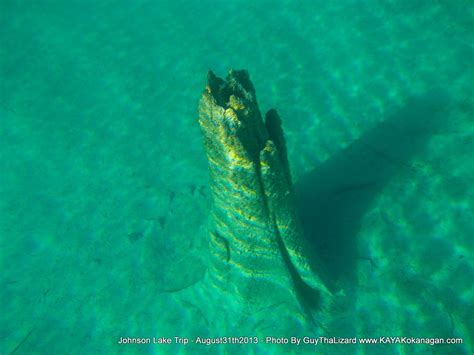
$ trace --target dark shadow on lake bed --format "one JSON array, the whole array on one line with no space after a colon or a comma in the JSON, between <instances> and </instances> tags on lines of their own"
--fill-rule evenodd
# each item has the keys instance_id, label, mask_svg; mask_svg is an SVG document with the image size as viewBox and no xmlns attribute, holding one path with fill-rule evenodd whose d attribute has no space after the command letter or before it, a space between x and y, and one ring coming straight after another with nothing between
<instances>
[{"instance_id":1,"label":"dark shadow on lake bed","mask_svg":"<svg viewBox=\"0 0 474 355\"><path fill-rule=\"evenodd\" d=\"M314 248L318 261L319 272L330 289L335 290L343 283L354 280L358 260L362 258L374 264L369 255L359 255L357 249L357 238L361 220L370 207L373 201L390 179L405 169L412 169L410 163L413 157L420 153L431 135L442 129L444 109L448 106L448 95L440 90L432 90L421 96L412 98L399 110L374 128L369 130L345 149L339 152L305 175L295 185L297 203L306 237Z\"/></svg>"}]
</instances>

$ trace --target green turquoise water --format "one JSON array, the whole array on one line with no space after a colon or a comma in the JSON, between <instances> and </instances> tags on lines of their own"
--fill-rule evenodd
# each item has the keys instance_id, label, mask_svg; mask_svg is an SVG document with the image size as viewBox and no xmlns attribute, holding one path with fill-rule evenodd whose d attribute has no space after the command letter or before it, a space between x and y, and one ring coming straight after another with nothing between
<instances>
[{"instance_id":1,"label":"green turquoise water","mask_svg":"<svg viewBox=\"0 0 474 355\"><path fill-rule=\"evenodd\" d=\"M471 354L474 350L474 46L474 3L468 0L424 1L407 0L325 1L22 1L1 0L0 7L0 354L40 354L285 353L398 354ZM249 70L262 111L275 107L281 115L306 234L318 248L328 282L334 286L336 305L308 335L301 328L283 332L285 319L278 319L279 307L268 311L268 334L255 334L249 325L234 323L235 304L218 304L198 287L207 270L207 219L211 205L206 158L197 121L197 105L210 68L223 77L230 68ZM282 346L266 344L263 337L257 345L118 345L119 337L208 336L358 337L395 336L462 339L462 345L391 344Z\"/></svg>"}]
</instances>

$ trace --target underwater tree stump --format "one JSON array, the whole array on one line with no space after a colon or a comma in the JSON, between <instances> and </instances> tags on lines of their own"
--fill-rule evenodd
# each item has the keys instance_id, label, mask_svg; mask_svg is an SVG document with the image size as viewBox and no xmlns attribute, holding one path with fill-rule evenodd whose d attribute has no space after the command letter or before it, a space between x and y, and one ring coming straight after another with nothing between
<instances>
[{"instance_id":1,"label":"underwater tree stump","mask_svg":"<svg viewBox=\"0 0 474 355\"><path fill-rule=\"evenodd\" d=\"M263 121L257 102L254 88L246 70L231 70L225 81L210 71L208 75L208 83L200 101L199 110L199 121L204 139L204 144L209 164L211 189L213 201L209 230L211 259L209 269L209 278L216 289L231 296L252 310L283 302L296 302L306 310L316 308L320 302L320 291L328 292L312 269L293 199L293 190L284 137L280 118L275 110L270 110Z\"/></svg>"}]
</instances>

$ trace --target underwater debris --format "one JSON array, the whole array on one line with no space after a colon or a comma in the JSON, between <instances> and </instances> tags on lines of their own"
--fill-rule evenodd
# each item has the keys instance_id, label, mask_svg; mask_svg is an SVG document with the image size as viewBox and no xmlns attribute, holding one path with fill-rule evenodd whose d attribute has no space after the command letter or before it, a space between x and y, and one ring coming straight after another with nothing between
<instances>
[{"instance_id":1,"label":"underwater debris","mask_svg":"<svg viewBox=\"0 0 474 355\"><path fill-rule=\"evenodd\" d=\"M144 233L141 231L136 231L128 234L128 238L131 243L134 243L139 240L144 236Z\"/></svg>"},{"instance_id":2,"label":"underwater debris","mask_svg":"<svg viewBox=\"0 0 474 355\"><path fill-rule=\"evenodd\" d=\"M231 70L225 81L210 71L208 75L208 83L199 104L199 121L209 164L211 193L213 201L210 230L210 248L211 256L210 275L216 287L257 308L266 307L277 302L297 302L305 309L309 305L312 310L320 306L320 291L329 292L311 268L310 259L294 203L293 190L284 136L279 116L275 110L270 110L263 121L256 99L254 87L246 70Z\"/></svg>"},{"instance_id":3,"label":"underwater debris","mask_svg":"<svg viewBox=\"0 0 474 355\"><path fill-rule=\"evenodd\" d=\"M163 230L166 224L166 217L164 216L160 216L159 218L158 216L158 221L160 225L160 226Z\"/></svg>"}]
</instances>

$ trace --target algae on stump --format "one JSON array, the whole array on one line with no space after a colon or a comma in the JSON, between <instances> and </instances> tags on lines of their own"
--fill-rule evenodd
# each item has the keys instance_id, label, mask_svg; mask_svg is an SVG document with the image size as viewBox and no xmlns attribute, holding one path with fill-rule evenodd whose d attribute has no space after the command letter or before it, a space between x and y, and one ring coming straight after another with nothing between
<instances>
[{"instance_id":1,"label":"algae on stump","mask_svg":"<svg viewBox=\"0 0 474 355\"><path fill-rule=\"evenodd\" d=\"M211 259L209 273L213 286L221 292L230 296L251 313L283 303L292 308L297 307L306 313L321 306L321 295L328 292L311 268L302 232L294 206L292 184L287 157L286 146L279 116L275 110L270 110L263 121L257 103L254 88L246 71L231 70L225 81L209 72L207 85L199 104L199 119L209 164L213 207L209 229Z\"/></svg>"}]
</instances>

